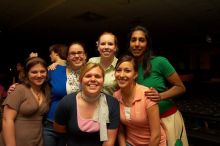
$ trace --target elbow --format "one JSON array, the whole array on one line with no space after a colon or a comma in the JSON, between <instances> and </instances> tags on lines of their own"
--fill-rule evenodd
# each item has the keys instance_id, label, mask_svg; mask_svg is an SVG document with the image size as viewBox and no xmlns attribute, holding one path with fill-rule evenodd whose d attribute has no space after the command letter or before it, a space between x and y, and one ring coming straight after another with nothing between
<instances>
[{"instance_id":1,"label":"elbow","mask_svg":"<svg viewBox=\"0 0 220 146\"><path fill-rule=\"evenodd\" d=\"M182 85L182 93L185 93L186 91L186 89L184 85Z\"/></svg>"}]
</instances>

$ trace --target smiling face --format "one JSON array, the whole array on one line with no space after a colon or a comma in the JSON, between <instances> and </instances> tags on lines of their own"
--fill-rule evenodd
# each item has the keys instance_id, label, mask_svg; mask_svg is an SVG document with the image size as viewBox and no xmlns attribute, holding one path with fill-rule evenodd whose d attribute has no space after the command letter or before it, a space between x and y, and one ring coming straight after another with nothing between
<instances>
[{"instance_id":1,"label":"smiling face","mask_svg":"<svg viewBox=\"0 0 220 146\"><path fill-rule=\"evenodd\" d=\"M90 97L94 97L100 94L101 91L103 86L104 80L104 75L103 70L99 67L101 66L97 66L93 67L87 70L86 69L83 71L81 71L85 73L82 73L83 75L79 77L81 84L83 93L87 96ZM88 64L87 66L89 66Z\"/></svg>"},{"instance_id":2,"label":"smiling face","mask_svg":"<svg viewBox=\"0 0 220 146\"><path fill-rule=\"evenodd\" d=\"M74 69L79 69L85 64L87 56L86 58L86 56L84 48L79 44L72 44L69 48L68 55L67 59L70 64L73 68Z\"/></svg>"},{"instance_id":3,"label":"smiling face","mask_svg":"<svg viewBox=\"0 0 220 146\"><path fill-rule=\"evenodd\" d=\"M145 33L144 32L140 30L137 30L133 32L130 39L130 50L132 54L136 57L142 57L146 51L147 47L147 40L145 36Z\"/></svg>"},{"instance_id":4,"label":"smiling face","mask_svg":"<svg viewBox=\"0 0 220 146\"><path fill-rule=\"evenodd\" d=\"M115 73L115 77L119 87L122 89L128 88L132 85L134 85L136 77L137 77L137 73L134 68L134 63L131 61L124 61L126 62L122 62L118 65L117 65Z\"/></svg>"},{"instance_id":5,"label":"smiling face","mask_svg":"<svg viewBox=\"0 0 220 146\"><path fill-rule=\"evenodd\" d=\"M101 57L106 58L110 58L114 57L117 50L116 38L113 34L109 33L105 33L101 35L98 42L97 47L98 45L98 50L100 54Z\"/></svg>"},{"instance_id":6,"label":"smiling face","mask_svg":"<svg viewBox=\"0 0 220 146\"><path fill-rule=\"evenodd\" d=\"M28 72L28 78L32 86L37 86L35 87L40 86L45 82L45 81L47 77L47 68L45 68L42 64L38 63L40 64L37 64L31 67Z\"/></svg>"}]
</instances>

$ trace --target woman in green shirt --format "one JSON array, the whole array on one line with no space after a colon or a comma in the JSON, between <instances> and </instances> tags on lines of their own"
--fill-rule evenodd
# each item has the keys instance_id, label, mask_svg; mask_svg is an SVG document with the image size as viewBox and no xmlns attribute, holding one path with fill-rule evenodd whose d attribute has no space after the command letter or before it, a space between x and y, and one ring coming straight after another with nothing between
<instances>
[{"instance_id":1,"label":"woman in green shirt","mask_svg":"<svg viewBox=\"0 0 220 146\"><path fill-rule=\"evenodd\" d=\"M137 82L153 89L145 93L147 97L153 101L158 102L159 106L160 114L161 119L165 126L167 135L168 146L174 146L176 141L182 133L181 139L184 146L188 146L188 142L187 138L183 119L181 114L178 110L175 104L172 100L172 98L181 94L185 92L185 87L179 76L172 65L170 63L165 57L157 56L151 56L151 40L148 31L144 27L140 26L136 26L131 30L130 35L130 45L129 50L133 56L137 59L139 65L138 70L138 77ZM168 81L171 86L169 89L166 83Z\"/></svg>"}]
</instances>

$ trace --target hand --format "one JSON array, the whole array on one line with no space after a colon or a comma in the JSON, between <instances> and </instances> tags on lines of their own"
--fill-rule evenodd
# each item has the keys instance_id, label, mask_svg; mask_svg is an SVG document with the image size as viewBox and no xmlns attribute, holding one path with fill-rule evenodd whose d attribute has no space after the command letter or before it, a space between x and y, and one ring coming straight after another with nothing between
<instances>
[{"instance_id":1,"label":"hand","mask_svg":"<svg viewBox=\"0 0 220 146\"><path fill-rule=\"evenodd\" d=\"M155 89L151 87L149 90L145 91L145 96L152 101L157 102L158 103L161 99L161 97L158 91Z\"/></svg>"},{"instance_id":2,"label":"hand","mask_svg":"<svg viewBox=\"0 0 220 146\"><path fill-rule=\"evenodd\" d=\"M48 70L55 70L57 65L59 64L57 63L52 63L52 64L48 66Z\"/></svg>"},{"instance_id":3,"label":"hand","mask_svg":"<svg viewBox=\"0 0 220 146\"><path fill-rule=\"evenodd\" d=\"M29 58L36 57L38 57L38 53L32 52L29 54Z\"/></svg>"},{"instance_id":4,"label":"hand","mask_svg":"<svg viewBox=\"0 0 220 146\"><path fill-rule=\"evenodd\" d=\"M8 95L14 91L16 87L19 83L14 83L16 84L12 84L7 91L7 93Z\"/></svg>"}]
</instances>

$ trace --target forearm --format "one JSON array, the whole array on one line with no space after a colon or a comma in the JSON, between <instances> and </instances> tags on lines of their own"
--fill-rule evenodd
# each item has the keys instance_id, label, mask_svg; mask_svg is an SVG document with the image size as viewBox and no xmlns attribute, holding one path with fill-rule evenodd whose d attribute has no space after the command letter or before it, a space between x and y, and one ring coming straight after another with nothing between
<instances>
[{"instance_id":1,"label":"forearm","mask_svg":"<svg viewBox=\"0 0 220 146\"><path fill-rule=\"evenodd\" d=\"M2 124L2 130L3 136L5 143L6 146L16 146L15 133L15 129L14 122L13 120L9 120L3 119Z\"/></svg>"},{"instance_id":2,"label":"forearm","mask_svg":"<svg viewBox=\"0 0 220 146\"><path fill-rule=\"evenodd\" d=\"M120 134L119 132L118 136L118 140L119 146L126 146L126 139L124 134Z\"/></svg>"},{"instance_id":3,"label":"forearm","mask_svg":"<svg viewBox=\"0 0 220 146\"><path fill-rule=\"evenodd\" d=\"M176 85L172 87L165 91L160 93L160 96L161 100L165 99L169 99L175 97L184 93L185 91L185 86L184 85L182 86L183 85L176 86Z\"/></svg>"},{"instance_id":4,"label":"forearm","mask_svg":"<svg viewBox=\"0 0 220 146\"><path fill-rule=\"evenodd\" d=\"M107 132L108 136L108 140L103 142L102 146L114 146L115 145L115 141L117 136L117 133L118 129L108 129Z\"/></svg>"},{"instance_id":5,"label":"forearm","mask_svg":"<svg viewBox=\"0 0 220 146\"><path fill-rule=\"evenodd\" d=\"M125 131L124 127L121 123L119 127L118 136L117 134L119 146L126 146L126 142Z\"/></svg>"},{"instance_id":6,"label":"forearm","mask_svg":"<svg viewBox=\"0 0 220 146\"><path fill-rule=\"evenodd\" d=\"M160 133L152 133L151 138L150 136L150 141L149 146L158 146L160 142Z\"/></svg>"}]
</instances>

